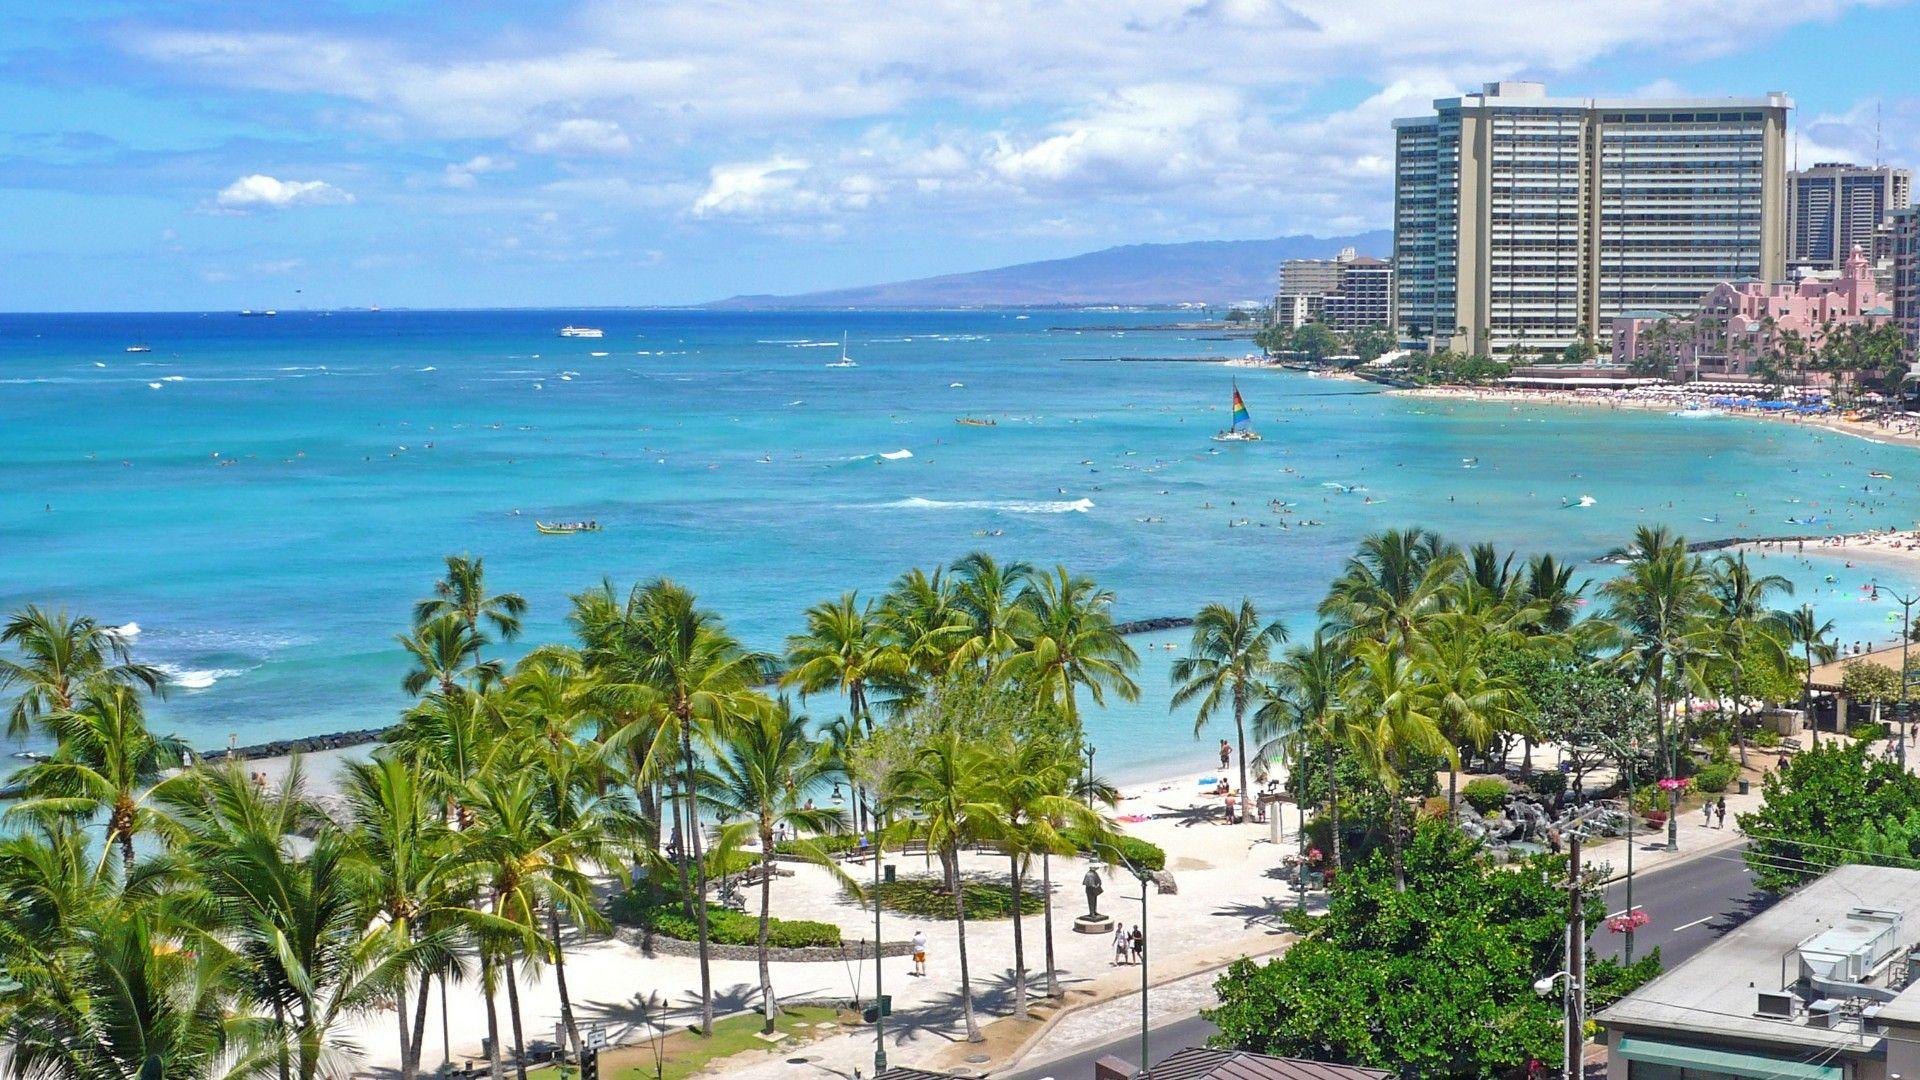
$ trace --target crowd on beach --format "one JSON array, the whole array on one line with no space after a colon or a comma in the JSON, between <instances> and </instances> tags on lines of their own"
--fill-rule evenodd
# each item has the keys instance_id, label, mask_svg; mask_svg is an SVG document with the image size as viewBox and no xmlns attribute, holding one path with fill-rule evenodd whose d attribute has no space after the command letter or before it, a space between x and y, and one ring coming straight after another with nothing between
<instances>
[{"instance_id":1,"label":"crowd on beach","mask_svg":"<svg viewBox=\"0 0 1920 1080\"><path fill-rule=\"evenodd\" d=\"M1443 399L1519 402L1665 411L1699 415L1712 414L1759 416L1799 423L1810 423L1834 430L1920 444L1920 415L1887 411L1845 411L1812 396L1797 402L1766 400L1746 394L1729 393L1724 389L1707 390L1696 386L1587 387L1537 388L1501 385L1497 387L1475 386L1434 386L1395 390L1398 394Z\"/></svg>"}]
</instances>

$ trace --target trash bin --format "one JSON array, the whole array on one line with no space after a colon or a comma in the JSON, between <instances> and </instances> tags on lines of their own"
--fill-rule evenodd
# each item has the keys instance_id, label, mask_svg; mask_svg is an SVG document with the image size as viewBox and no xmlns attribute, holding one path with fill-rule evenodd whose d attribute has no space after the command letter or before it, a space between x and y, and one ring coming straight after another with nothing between
<instances>
[{"instance_id":1,"label":"trash bin","mask_svg":"<svg viewBox=\"0 0 1920 1080\"><path fill-rule=\"evenodd\" d=\"M1750 781L1744 778L1738 779L1738 793L1741 795L1746 795L1750 793Z\"/></svg>"},{"instance_id":2,"label":"trash bin","mask_svg":"<svg viewBox=\"0 0 1920 1080\"><path fill-rule=\"evenodd\" d=\"M883 868L883 878L886 883L893 883L896 879L896 866L893 864L885 864Z\"/></svg>"}]
</instances>

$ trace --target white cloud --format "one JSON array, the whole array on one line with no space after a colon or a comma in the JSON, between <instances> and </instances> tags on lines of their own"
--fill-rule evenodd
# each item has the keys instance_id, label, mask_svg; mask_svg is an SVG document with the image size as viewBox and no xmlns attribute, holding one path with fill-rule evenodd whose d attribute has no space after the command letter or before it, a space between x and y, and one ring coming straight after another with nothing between
<instances>
[{"instance_id":1,"label":"white cloud","mask_svg":"<svg viewBox=\"0 0 1920 1080\"><path fill-rule=\"evenodd\" d=\"M618 123L599 119L576 118L565 120L530 135L525 141L528 148L537 152L566 156L575 155L621 155L631 151L632 141Z\"/></svg>"},{"instance_id":2,"label":"white cloud","mask_svg":"<svg viewBox=\"0 0 1920 1080\"><path fill-rule=\"evenodd\" d=\"M354 201L354 196L324 181L285 181L263 174L252 174L237 179L215 195L214 202L220 207L236 211L259 207L282 208L300 204L319 205L350 203Z\"/></svg>"},{"instance_id":3,"label":"white cloud","mask_svg":"<svg viewBox=\"0 0 1920 1080\"><path fill-rule=\"evenodd\" d=\"M826 204L820 194L800 187L801 175L811 167L807 161L788 157L775 157L763 161L720 165L712 168L708 187L689 207L694 216L722 215L759 216L776 211L788 213L798 210L817 212Z\"/></svg>"},{"instance_id":4,"label":"white cloud","mask_svg":"<svg viewBox=\"0 0 1920 1080\"><path fill-rule=\"evenodd\" d=\"M516 165L512 160L497 158L487 155L478 155L460 163L451 163L444 167L443 179L447 186L462 189L469 189L476 186L478 175L512 170Z\"/></svg>"}]
</instances>

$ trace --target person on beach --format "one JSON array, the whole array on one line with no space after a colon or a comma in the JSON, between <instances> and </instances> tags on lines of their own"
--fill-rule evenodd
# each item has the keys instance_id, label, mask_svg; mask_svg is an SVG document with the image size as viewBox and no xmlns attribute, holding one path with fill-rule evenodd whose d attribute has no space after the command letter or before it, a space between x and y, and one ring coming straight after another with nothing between
<instances>
[{"instance_id":1,"label":"person on beach","mask_svg":"<svg viewBox=\"0 0 1920 1080\"><path fill-rule=\"evenodd\" d=\"M1119 966L1128 963L1130 947L1128 934L1124 923L1118 923L1116 928L1113 940L1114 955L1113 966Z\"/></svg>"},{"instance_id":2,"label":"person on beach","mask_svg":"<svg viewBox=\"0 0 1920 1080\"><path fill-rule=\"evenodd\" d=\"M1223 771L1228 768L1230 764L1231 754L1231 747L1227 740L1223 739L1220 741L1219 752L1220 767Z\"/></svg>"},{"instance_id":3,"label":"person on beach","mask_svg":"<svg viewBox=\"0 0 1920 1080\"><path fill-rule=\"evenodd\" d=\"M922 977L926 977L926 957L927 939L924 930L916 930L911 940L913 970L911 974Z\"/></svg>"},{"instance_id":4,"label":"person on beach","mask_svg":"<svg viewBox=\"0 0 1920 1080\"><path fill-rule=\"evenodd\" d=\"M1702 806L1704 827L1711 827L1713 823L1713 816L1714 806L1711 801L1706 801Z\"/></svg>"},{"instance_id":5,"label":"person on beach","mask_svg":"<svg viewBox=\"0 0 1920 1080\"><path fill-rule=\"evenodd\" d=\"M1130 935L1130 942L1132 959L1135 964L1143 962L1146 944L1143 932L1139 926L1135 926Z\"/></svg>"}]
</instances>

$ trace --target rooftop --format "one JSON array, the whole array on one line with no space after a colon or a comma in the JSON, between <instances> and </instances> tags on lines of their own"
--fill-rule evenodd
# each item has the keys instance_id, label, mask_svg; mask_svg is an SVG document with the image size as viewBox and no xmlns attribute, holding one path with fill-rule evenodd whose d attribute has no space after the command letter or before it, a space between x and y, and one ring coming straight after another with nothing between
<instances>
[{"instance_id":1,"label":"rooftop","mask_svg":"<svg viewBox=\"0 0 1920 1080\"><path fill-rule=\"evenodd\" d=\"M1247 1052L1204 1048L1188 1048L1172 1055L1146 1073L1149 1080L1392 1080L1393 1073L1374 1069L1271 1056Z\"/></svg>"},{"instance_id":2,"label":"rooftop","mask_svg":"<svg viewBox=\"0 0 1920 1080\"><path fill-rule=\"evenodd\" d=\"M1920 993L1906 990L1908 953L1920 944L1920 871L1850 864L1836 869L1789 896L1597 1015L1599 1022L1613 1029L1680 1031L1748 1043L1869 1053L1882 1040L1872 1021L1881 1014L1920 1016Z\"/></svg>"}]
</instances>

